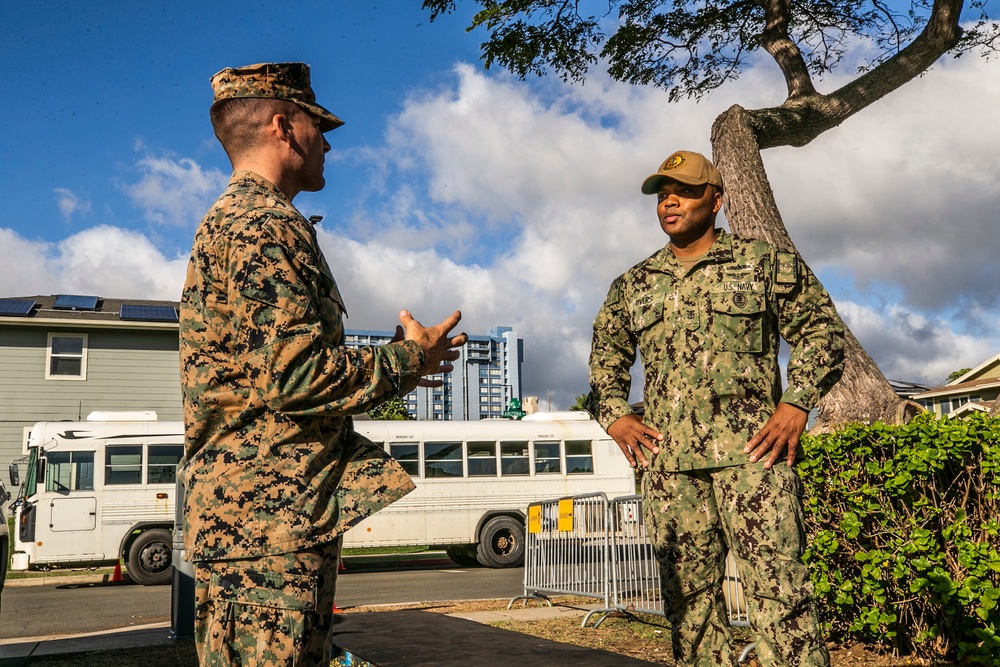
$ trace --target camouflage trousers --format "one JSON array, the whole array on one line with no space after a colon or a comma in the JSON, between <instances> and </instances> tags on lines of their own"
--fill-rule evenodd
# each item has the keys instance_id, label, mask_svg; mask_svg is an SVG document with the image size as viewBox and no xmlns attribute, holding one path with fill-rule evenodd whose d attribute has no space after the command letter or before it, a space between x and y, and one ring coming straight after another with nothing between
<instances>
[{"instance_id":1,"label":"camouflage trousers","mask_svg":"<svg viewBox=\"0 0 1000 667\"><path fill-rule=\"evenodd\" d=\"M248 560L195 562L195 639L200 665L204 667L329 666L331 659L331 635L333 623L333 607L340 552L340 539L306 550Z\"/></svg>"},{"instance_id":2,"label":"camouflage trousers","mask_svg":"<svg viewBox=\"0 0 1000 667\"><path fill-rule=\"evenodd\" d=\"M829 666L829 654L822 637L809 574L801 561L805 540L800 480L794 470L780 462L767 471L759 464L679 472L650 471L643 479L643 502L645 525L660 564L661 585L666 617L672 627L672 647L677 665L713 667L737 664L722 587L727 550L732 550L745 593L758 659L763 666Z\"/></svg>"}]
</instances>

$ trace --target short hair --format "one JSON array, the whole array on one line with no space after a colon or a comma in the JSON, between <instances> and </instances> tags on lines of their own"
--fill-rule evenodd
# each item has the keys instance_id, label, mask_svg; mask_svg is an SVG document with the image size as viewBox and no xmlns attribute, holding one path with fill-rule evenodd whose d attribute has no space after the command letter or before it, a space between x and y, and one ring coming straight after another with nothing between
<instances>
[{"instance_id":1,"label":"short hair","mask_svg":"<svg viewBox=\"0 0 1000 667\"><path fill-rule=\"evenodd\" d=\"M274 115L279 113L291 116L300 110L296 104L285 100L266 98L230 98L221 100L213 104L210 110L210 117L214 132L232 162L253 148L258 140L260 130L271 122Z\"/></svg>"}]
</instances>

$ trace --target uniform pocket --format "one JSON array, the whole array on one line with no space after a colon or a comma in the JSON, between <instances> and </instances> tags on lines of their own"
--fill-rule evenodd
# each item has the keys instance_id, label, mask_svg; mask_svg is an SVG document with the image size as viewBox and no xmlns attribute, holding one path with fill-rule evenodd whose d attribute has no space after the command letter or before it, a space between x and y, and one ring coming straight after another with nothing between
<instances>
[{"instance_id":1,"label":"uniform pocket","mask_svg":"<svg viewBox=\"0 0 1000 667\"><path fill-rule=\"evenodd\" d=\"M634 300L630 305L629 309L632 322L633 331L641 331L650 327L662 320L664 305L662 299L647 295Z\"/></svg>"},{"instance_id":2,"label":"uniform pocket","mask_svg":"<svg viewBox=\"0 0 1000 667\"><path fill-rule=\"evenodd\" d=\"M761 353L763 349L763 323L766 310L766 301L763 293L751 291L729 291L721 289L711 293L711 305L713 320L713 331L718 345L722 350L749 353Z\"/></svg>"},{"instance_id":3,"label":"uniform pocket","mask_svg":"<svg viewBox=\"0 0 1000 667\"><path fill-rule=\"evenodd\" d=\"M212 573L209 585L209 597L220 602L301 611L314 611L316 607L317 590L318 584L314 577L303 575L294 575L236 567L224 567Z\"/></svg>"}]
</instances>

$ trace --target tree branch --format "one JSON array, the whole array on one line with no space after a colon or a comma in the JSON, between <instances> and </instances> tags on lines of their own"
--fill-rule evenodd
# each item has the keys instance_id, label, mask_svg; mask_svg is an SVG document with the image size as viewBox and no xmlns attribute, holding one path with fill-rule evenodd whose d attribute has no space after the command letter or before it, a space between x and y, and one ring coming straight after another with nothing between
<instances>
[{"instance_id":1,"label":"tree branch","mask_svg":"<svg viewBox=\"0 0 1000 667\"><path fill-rule=\"evenodd\" d=\"M930 17L920 34L905 48L891 58L829 95L811 94L788 98L781 106L750 111L751 121L761 149L782 145L802 146L918 76L927 69L941 56L957 44L962 34L959 20L963 0L935 0Z\"/></svg>"},{"instance_id":2,"label":"tree branch","mask_svg":"<svg viewBox=\"0 0 1000 667\"><path fill-rule=\"evenodd\" d=\"M788 93L788 99L795 99L816 94L806 63L798 46L791 38L788 31L790 12L790 0L763 0L761 4L765 13L765 27L761 35L761 45L773 58L784 75Z\"/></svg>"}]
</instances>

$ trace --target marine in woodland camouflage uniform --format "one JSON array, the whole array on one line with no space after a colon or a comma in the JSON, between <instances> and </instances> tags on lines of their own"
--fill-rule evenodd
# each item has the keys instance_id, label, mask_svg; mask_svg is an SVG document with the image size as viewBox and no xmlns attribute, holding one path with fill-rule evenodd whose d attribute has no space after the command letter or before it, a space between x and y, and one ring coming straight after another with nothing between
<instances>
[{"instance_id":1,"label":"marine in woodland camouflage uniform","mask_svg":"<svg viewBox=\"0 0 1000 667\"><path fill-rule=\"evenodd\" d=\"M844 328L826 291L798 256L763 242L734 236L714 226L721 203L722 180L712 163L697 153L682 151L672 154L642 186L643 194L658 194L658 217L671 242L615 280L595 321L590 366L590 409L634 465L649 465L643 480L645 521L660 564L665 610L671 623L674 657L680 665L736 665L722 589L726 551L732 549L747 596L758 656L764 665L829 665L829 656L821 635L808 574L800 559L804 546L801 484L792 466L807 413L841 376ZM641 419L632 413L628 399L637 347L643 361L645 413ZM782 391L777 358L780 335L791 347L786 390ZM772 465L784 458L788 465Z\"/></svg>"},{"instance_id":2,"label":"marine in woodland camouflage uniform","mask_svg":"<svg viewBox=\"0 0 1000 667\"><path fill-rule=\"evenodd\" d=\"M186 441L184 518L186 552L196 565L196 638L201 664L328 665L330 658L330 632L341 535L351 526L414 489L413 483L397 461L353 430L351 417L416 387L424 374L448 370L466 336L447 337L459 313L435 328L424 329L404 311L396 343L354 350L344 347L344 302L317 242L315 229L290 202L298 192L323 188L323 155L330 148L322 134L343 122L315 102L306 64L279 63L224 70L213 77L213 124L235 167L230 185L205 216L197 230L181 302L180 347Z\"/></svg>"}]
</instances>

